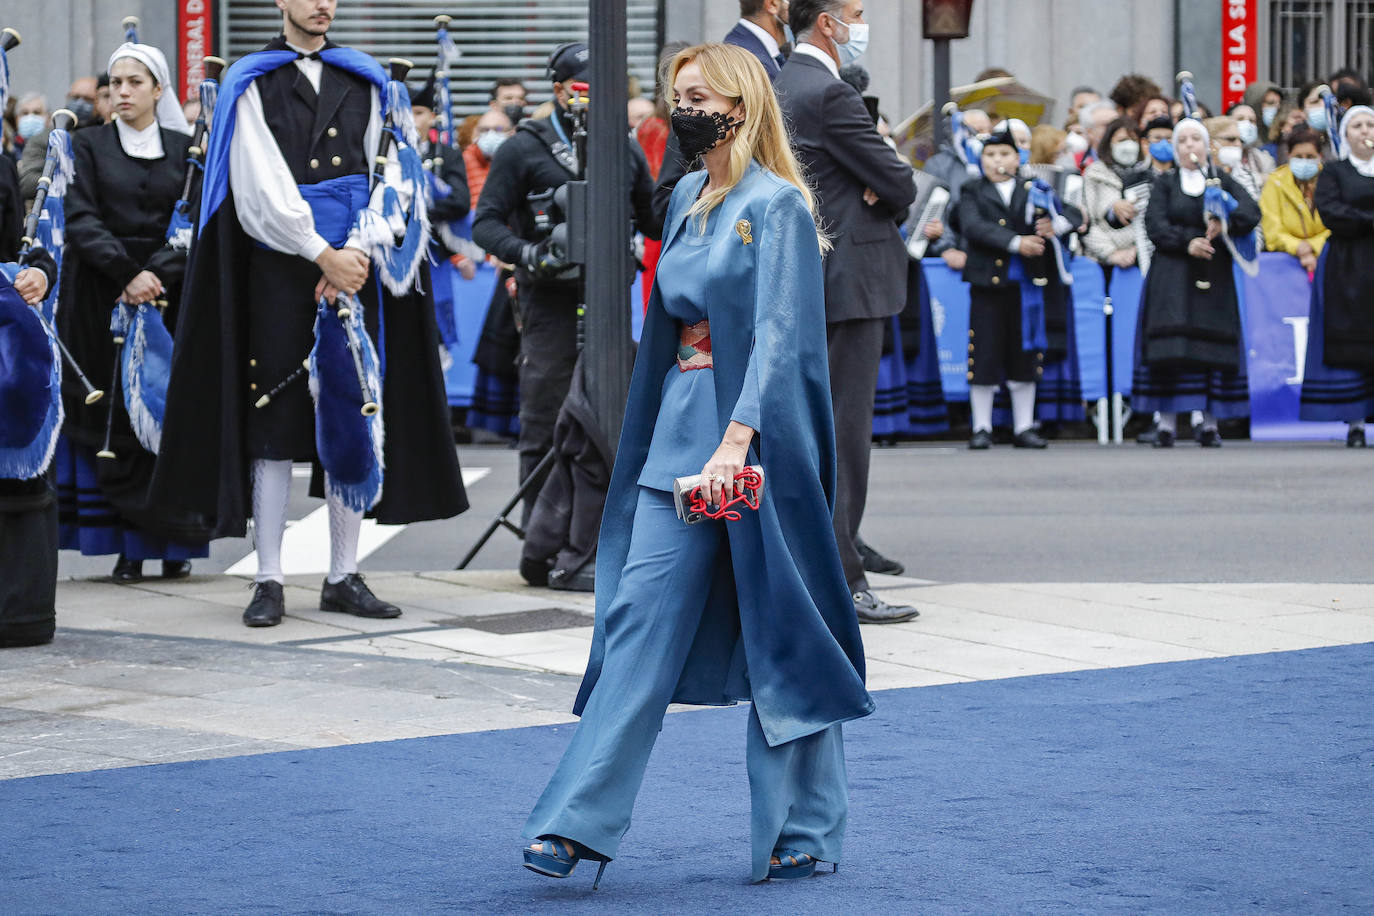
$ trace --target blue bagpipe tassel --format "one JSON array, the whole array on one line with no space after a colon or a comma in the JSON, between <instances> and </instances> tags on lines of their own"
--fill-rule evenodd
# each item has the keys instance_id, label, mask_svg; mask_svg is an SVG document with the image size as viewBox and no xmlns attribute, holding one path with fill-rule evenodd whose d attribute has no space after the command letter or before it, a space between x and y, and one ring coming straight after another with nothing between
<instances>
[{"instance_id":1,"label":"blue bagpipe tassel","mask_svg":"<svg viewBox=\"0 0 1374 916\"><path fill-rule=\"evenodd\" d=\"M119 320L123 325L125 342L121 352L121 378L125 405L133 432L145 449L155 454L159 452L162 427L165 412L173 346L173 339L158 308L148 302L132 308L120 302L112 316L112 335L117 335L115 324Z\"/></svg>"},{"instance_id":2,"label":"blue bagpipe tassel","mask_svg":"<svg viewBox=\"0 0 1374 916\"><path fill-rule=\"evenodd\" d=\"M0 264L0 478L29 479L43 474L51 462L64 417L61 396L61 364L56 341L48 332L50 328L13 288L13 279L22 268L17 263Z\"/></svg>"},{"instance_id":3,"label":"blue bagpipe tassel","mask_svg":"<svg viewBox=\"0 0 1374 916\"><path fill-rule=\"evenodd\" d=\"M1042 179L1035 178L1028 196L1026 221L1030 222L1036 209L1045 211L1051 220L1058 220L1062 215L1062 207L1057 193L1054 188ZM1061 281L1065 286L1072 286L1073 282L1071 267L1067 262L1060 239L1057 234L1047 241L1054 253L1057 270Z\"/></svg>"},{"instance_id":4,"label":"blue bagpipe tassel","mask_svg":"<svg viewBox=\"0 0 1374 916\"><path fill-rule=\"evenodd\" d=\"M376 195L358 215L358 235L375 263L379 277L394 295L403 296L414 290L420 265L427 253L430 235L427 214L428 178L416 149L416 131L407 89L398 80L388 82L384 100L388 129L394 138L400 171L399 182L395 185L388 183L382 190L380 205ZM402 206L399 190L409 195L409 207Z\"/></svg>"},{"instance_id":5,"label":"blue bagpipe tassel","mask_svg":"<svg viewBox=\"0 0 1374 916\"><path fill-rule=\"evenodd\" d=\"M1257 247L1253 232L1239 238L1233 238L1229 231L1229 217L1239 205L1238 201L1218 183L1209 182L1204 192L1203 202L1206 215L1219 221L1222 227L1222 240L1237 264L1247 276L1253 277L1258 275L1259 268Z\"/></svg>"},{"instance_id":6,"label":"blue bagpipe tassel","mask_svg":"<svg viewBox=\"0 0 1374 916\"><path fill-rule=\"evenodd\" d=\"M309 386L315 404L317 452L326 475L326 490L356 512L369 510L381 499L384 467L384 425L381 411L366 416L363 411L366 402L383 403L378 355L365 328L361 303L353 298L340 313L323 300L318 304L314 344L309 359ZM359 344L359 354L368 391L364 398L345 321Z\"/></svg>"}]
</instances>

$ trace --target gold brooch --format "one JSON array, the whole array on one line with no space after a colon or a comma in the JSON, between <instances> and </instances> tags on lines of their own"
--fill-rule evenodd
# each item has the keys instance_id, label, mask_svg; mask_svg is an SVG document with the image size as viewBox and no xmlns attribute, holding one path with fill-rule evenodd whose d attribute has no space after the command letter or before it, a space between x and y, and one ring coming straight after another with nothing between
<instances>
[{"instance_id":1,"label":"gold brooch","mask_svg":"<svg viewBox=\"0 0 1374 916\"><path fill-rule=\"evenodd\" d=\"M753 240L750 221L741 219L735 224L735 229L745 245L751 244Z\"/></svg>"}]
</instances>

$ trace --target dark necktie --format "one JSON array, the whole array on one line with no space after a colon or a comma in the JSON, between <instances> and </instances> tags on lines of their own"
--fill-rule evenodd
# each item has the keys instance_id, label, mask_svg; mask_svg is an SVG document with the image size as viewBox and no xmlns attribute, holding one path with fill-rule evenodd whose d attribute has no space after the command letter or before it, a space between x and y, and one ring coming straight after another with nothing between
<instances>
[{"instance_id":1,"label":"dark necktie","mask_svg":"<svg viewBox=\"0 0 1374 916\"><path fill-rule=\"evenodd\" d=\"M774 57L774 59L780 70L785 64L787 59L781 52Z\"/></svg>"},{"instance_id":2,"label":"dark necktie","mask_svg":"<svg viewBox=\"0 0 1374 916\"><path fill-rule=\"evenodd\" d=\"M308 53L298 53L297 59L300 60L308 59L318 61L322 60L321 56L319 51Z\"/></svg>"}]
</instances>

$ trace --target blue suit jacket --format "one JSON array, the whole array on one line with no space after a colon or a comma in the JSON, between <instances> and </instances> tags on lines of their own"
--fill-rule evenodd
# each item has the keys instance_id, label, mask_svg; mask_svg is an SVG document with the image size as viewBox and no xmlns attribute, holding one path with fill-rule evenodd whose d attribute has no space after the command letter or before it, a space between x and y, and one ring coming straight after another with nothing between
<instances>
[{"instance_id":1,"label":"blue suit jacket","mask_svg":"<svg viewBox=\"0 0 1374 916\"><path fill-rule=\"evenodd\" d=\"M829 384L821 260L814 222L798 189L755 164L719 206L707 269L711 289L711 332L718 421L712 433L719 440L741 395L753 347L761 421L749 461L763 464L767 479L759 509L728 523L730 564L720 564L712 583L675 583L673 587L708 589L705 609L672 701L711 706L751 698L768 742L774 746L871 713L874 705L863 684L865 663L857 618L831 529L837 462ZM664 310L656 283L648 308L601 527L597 556L597 611L591 658L573 711L579 715L601 673L606 612L615 596L628 555L640 474L657 420L663 376L677 356L678 323ZM677 232L707 176L704 170L685 177L674 191L665 233L665 251L678 240Z\"/></svg>"},{"instance_id":2,"label":"blue suit jacket","mask_svg":"<svg viewBox=\"0 0 1374 916\"><path fill-rule=\"evenodd\" d=\"M763 65L770 80L775 79L780 72L780 68L775 59L772 58L764 45L754 33L738 22L724 38L724 43L738 46L753 53Z\"/></svg>"}]
</instances>

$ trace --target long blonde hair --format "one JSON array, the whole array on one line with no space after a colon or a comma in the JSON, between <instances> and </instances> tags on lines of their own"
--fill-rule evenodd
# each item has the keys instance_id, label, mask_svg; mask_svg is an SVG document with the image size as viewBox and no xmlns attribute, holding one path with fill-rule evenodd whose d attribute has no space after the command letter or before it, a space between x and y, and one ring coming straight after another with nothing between
<instances>
[{"instance_id":1,"label":"long blonde hair","mask_svg":"<svg viewBox=\"0 0 1374 916\"><path fill-rule=\"evenodd\" d=\"M814 220L817 211L815 197L803 176L802 169L793 152L784 120L770 81L760 62L752 53L733 45L710 43L686 48L673 57L664 89L670 105L672 88L681 69L689 63L696 62L707 85L714 91L744 104L744 122L738 129L730 151L729 171L726 181L697 200L688 212L689 217L695 216L703 228L707 217L742 179L753 161L799 189ZM822 253L830 250L831 244L819 227L817 234Z\"/></svg>"}]
</instances>

